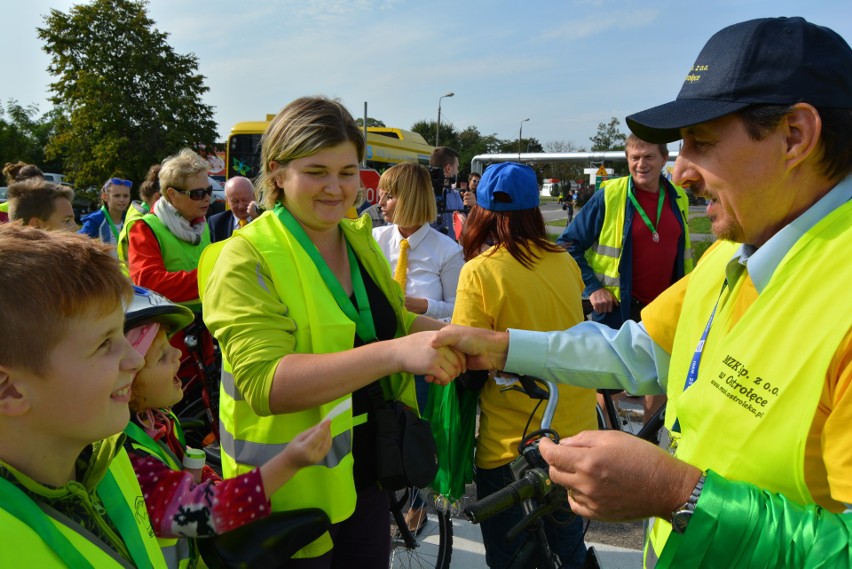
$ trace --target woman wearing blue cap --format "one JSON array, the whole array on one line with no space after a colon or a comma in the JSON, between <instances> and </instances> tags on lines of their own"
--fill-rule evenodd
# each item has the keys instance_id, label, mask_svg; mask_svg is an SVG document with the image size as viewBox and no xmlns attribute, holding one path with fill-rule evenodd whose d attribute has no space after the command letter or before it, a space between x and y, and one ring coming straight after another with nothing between
<instances>
[{"instance_id":1,"label":"woman wearing blue cap","mask_svg":"<svg viewBox=\"0 0 852 569\"><path fill-rule=\"evenodd\" d=\"M566 329L582 321L581 295L583 284L578 265L566 251L549 240L539 206L539 190L535 173L530 167L515 163L500 163L485 170L476 192L477 204L470 212L462 234L466 263L461 272L452 323L501 331L511 328L542 331ZM476 483L479 500L500 489L513 480L509 464L518 454L517 448L536 403L524 394L513 391L503 391L494 379L488 379L480 394L481 417L476 456ZM560 405L551 427L564 437L596 427L594 390L559 385ZM523 534L510 543L505 540L506 533L524 516L519 505L481 523L488 566L492 569L506 567L526 539ZM545 529L551 547L566 568L583 566L586 553L581 519L577 518L567 523L569 512L558 512L555 521L545 520ZM544 407L537 410L530 424L539 424Z\"/></svg>"}]
</instances>

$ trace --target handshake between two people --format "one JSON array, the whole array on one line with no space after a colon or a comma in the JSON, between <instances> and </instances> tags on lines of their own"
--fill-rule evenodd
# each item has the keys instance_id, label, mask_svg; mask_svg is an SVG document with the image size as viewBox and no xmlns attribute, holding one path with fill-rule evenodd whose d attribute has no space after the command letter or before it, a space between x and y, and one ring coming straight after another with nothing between
<instances>
[{"instance_id":1,"label":"handshake between two people","mask_svg":"<svg viewBox=\"0 0 852 569\"><path fill-rule=\"evenodd\" d=\"M468 370L482 370L501 369L505 363L508 346L508 333L455 325L449 325L438 330L424 331L397 339L402 368L411 373L425 376L426 381L440 385L447 385L457 377Z\"/></svg>"},{"instance_id":2,"label":"handshake between two people","mask_svg":"<svg viewBox=\"0 0 852 569\"><path fill-rule=\"evenodd\" d=\"M657 446L625 432L607 430L603 431L586 431L562 439L557 445L545 437L540 444L541 455L550 466L550 478L556 483L570 489L569 501L574 513L587 518L614 521L637 519L654 516L666 517L686 501L701 474L699 469L675 458ZM444 386L466 370L501 370L506 366L509 344L509 333L455 325L450 325L430 333L435 366L425 373L427 380Z\"/></svg>"}]
</instances>

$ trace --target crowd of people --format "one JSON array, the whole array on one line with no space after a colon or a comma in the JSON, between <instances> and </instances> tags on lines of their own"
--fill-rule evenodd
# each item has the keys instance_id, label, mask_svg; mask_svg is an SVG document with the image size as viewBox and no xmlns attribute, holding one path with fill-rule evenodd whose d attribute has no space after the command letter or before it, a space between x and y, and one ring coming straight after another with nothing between
<instances>
[{"instance_id":1,"label":"crowd of people","mask_svg":"<svg viewBox=\"0 0 852 569\"><path fill-rule=\"evenodd\" d=\"M187 148L151 167L133 202L133 181L112 175L102 186L103 207L85 217L78 232L69 188L46 181L37 166L17 162L3 168L9 184L8 222L0 224L0 515L4 530L1 566L186 567L200 562L196 540L235 530L279 512L319 507L331 521L327 532L295 553L288 567L387 567L390 551L389 498L381 483L378 409L393 401L418 414L428 407L431 385L445 386L470 369L489 372L479 389L480 420L475 455L477 496L483 499L513 481L510 466L527 425L543 414L532 399L506 388L522 373L558 382L560 401L553 427L563 439L539 443L553 482L566 487L569 507L544 522L547 539L564 568L587 564L582 519L651 519L644 554L646 567L852 567L852 465L848 421L852 416L852 313L845 295L845 248L852 244L852 50L838 34L795 17L735 23L709 39L675 101L628 116L628 176L610 181L580 211L555 243L549 239L539 207L539 187L532 167L507 161L470 176L465 193L457 190L458 154L445 146L434 150L430 169L405 162L382 173L376 209L385 224L374 228L371 215L350 216L363 200L359 169L367 148L360 128L341 102L323 97L300 97L278 112L261 139L261 172L256 180L234 177L224 187L229 210L206 219L212 193L206 160ZM206 328L203 355L213 359L217 342L222 354L220 417L222 475L195 464L172 409L183 397L179 366L187 356L183 330L192 323ZM617 431L596 431L595 396L597 388L647 395L648 413L667 399L666 426L672 437L670 452ZM517 506L481 524L489 568L509 567L525 536L506 542L505 536L524 514ZM705 199L716 242L700 260L692 260L684 186ZM415 492L407 522L416 532L426 520L425 500ZM661 175L670 142L683 139L671 182ZM445 186L436 201L435 173Z\"/></svg>"}]
</instances>

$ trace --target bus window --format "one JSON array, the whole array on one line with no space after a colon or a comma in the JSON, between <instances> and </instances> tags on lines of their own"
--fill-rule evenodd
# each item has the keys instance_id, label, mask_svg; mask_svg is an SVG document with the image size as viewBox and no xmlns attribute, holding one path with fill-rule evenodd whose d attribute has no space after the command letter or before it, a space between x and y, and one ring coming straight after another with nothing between
<instances>
[{"instance_id":1,"label":"bus window","mask_svg":"<svg viewBox=\"0 0 852 569\"><path fill-rule=\"evenodd\" d=\"M229 139L229 146L227 170L226 177L229 179L235 176L243 176L253 179L260 174L260 146L261 134L257 133L249 134L232 134Z\"/></svg>"}]
</instances>

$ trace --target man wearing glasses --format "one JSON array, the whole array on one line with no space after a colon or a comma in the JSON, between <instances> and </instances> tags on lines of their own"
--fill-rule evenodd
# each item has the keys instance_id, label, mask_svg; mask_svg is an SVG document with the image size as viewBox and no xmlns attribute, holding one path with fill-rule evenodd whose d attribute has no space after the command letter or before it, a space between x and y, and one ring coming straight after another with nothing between
<instances>
[{"instance_id":1,"label":"man wearing glasses","mask_svg":"<svg viewBox=\"0 0 852 569\"><path fill-rule=\"evenodd\" d=\"M112 177L105 182L102 188L101 196L103 204L100 209L82 218L83 226L77 233L85 234L109 244L116 245L119 235L123 226L125 215L130 203L130 193L133 183L129 180L116 177Z\"/></svg>"}]
</instances>

